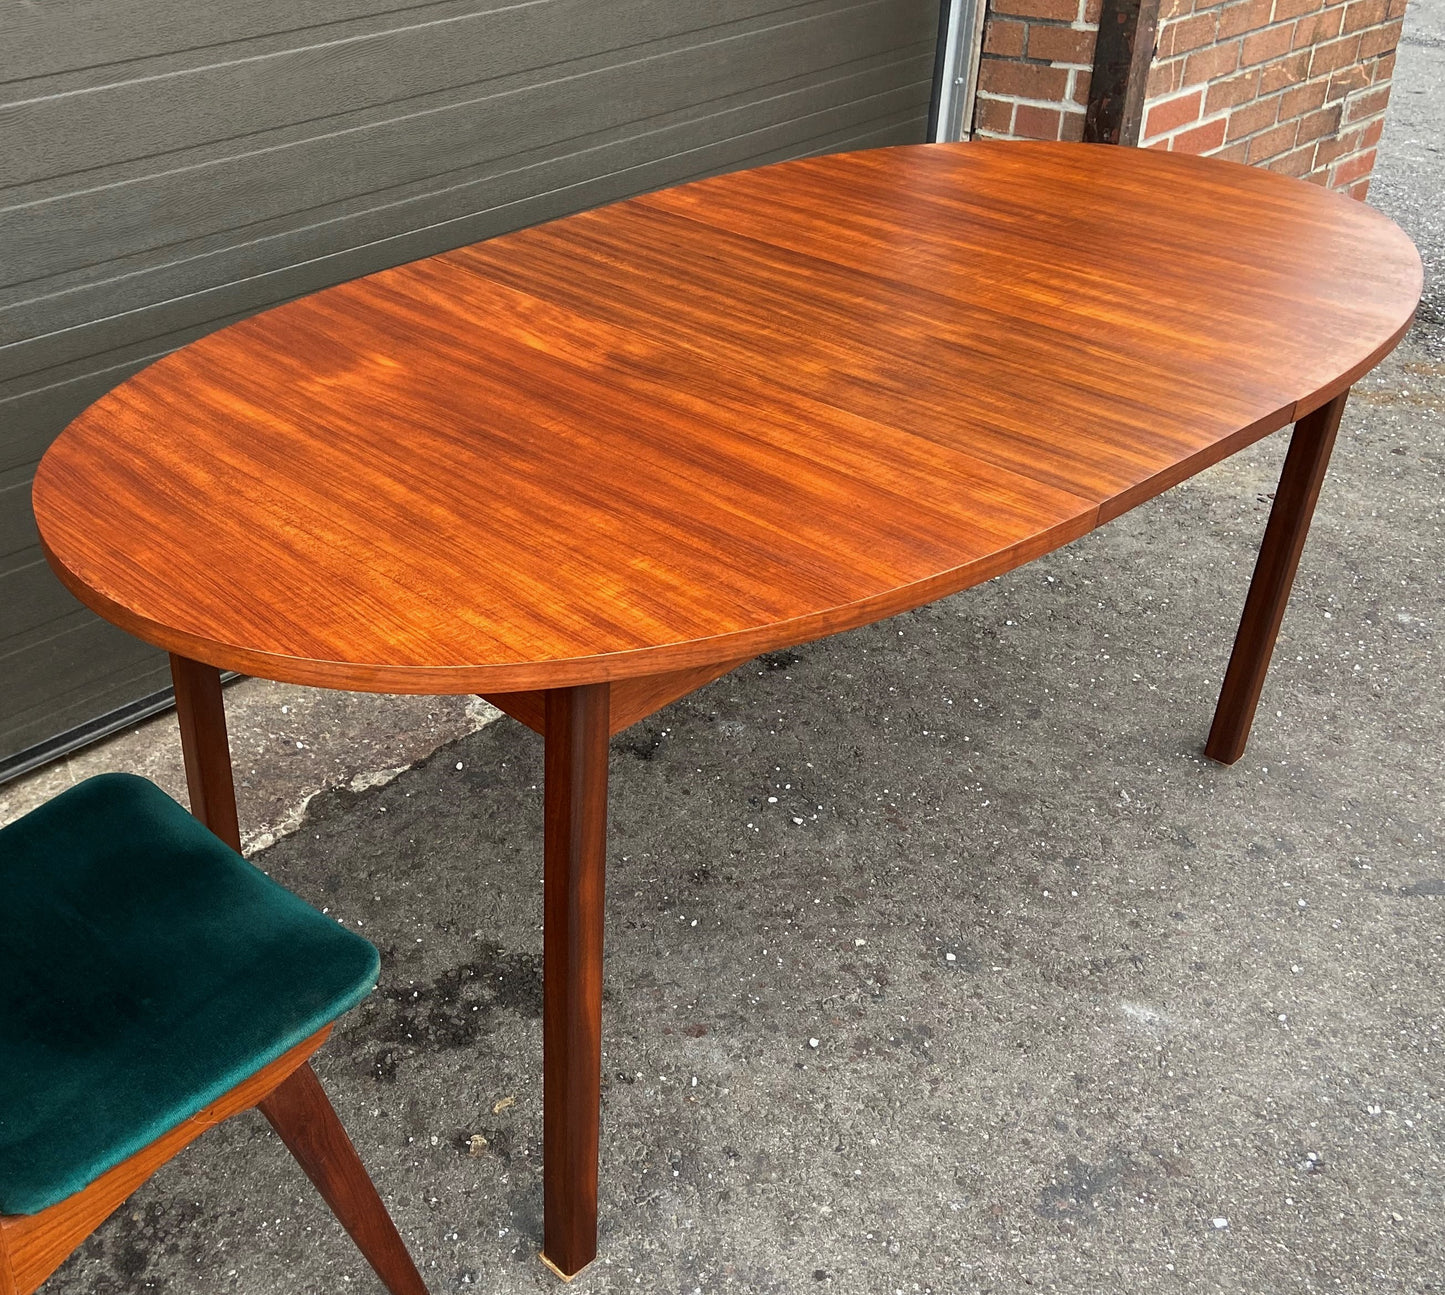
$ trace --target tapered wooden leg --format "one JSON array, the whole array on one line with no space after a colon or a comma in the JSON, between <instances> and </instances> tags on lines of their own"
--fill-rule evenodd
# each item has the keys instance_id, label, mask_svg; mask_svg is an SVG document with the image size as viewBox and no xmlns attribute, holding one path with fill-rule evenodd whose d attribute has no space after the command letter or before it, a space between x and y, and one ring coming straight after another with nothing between
<instances>
[{"instance_id":1,"label":"tapered wooden leg","mask_svg":"<svg viewBox=\"0 0 1445 1295\"><path fill-rule=\"evenodd\" d=\"M428 1295L426 1287L356 1151L309 1062L298 1069L258 1105L260 1109L392 1295Z\"/></svg>"},{"instance_id":2,"label":"tapered wooden leg","mask_svg":"<svg viewBox=\"0 0 1445 1295\"><path fill-rule=\"evenodd\" d=\"M569 1279L596 1255L601 1037L601 993L610 687L605 684L550 690L546 693L545 756L544 981L544 1260Z\"/></svg>"},{"instance_id":3,"label":"tapered wooden leg","mask_svg":"<svg viewBox=\"0 0 1445 1295\"><path fill-rule=\"evenodd\" d=\"M1346 391L1296 423L1262 544L1205 751L1208 757L1229 765L1243 754L1309 527L1348 395Z\"/></svg>"},{"instance_id":4,"label":"tapered wooden leg","mask_svg":"<svg viewBox=\"0 0 1445 1295\"><path fill-rule=\"evenodd\" d=\"M192 814L222 840L238 851L241 847L237 810L219 671L215 668L171 653L170 660Z\"/></svg>"}]
</instances>

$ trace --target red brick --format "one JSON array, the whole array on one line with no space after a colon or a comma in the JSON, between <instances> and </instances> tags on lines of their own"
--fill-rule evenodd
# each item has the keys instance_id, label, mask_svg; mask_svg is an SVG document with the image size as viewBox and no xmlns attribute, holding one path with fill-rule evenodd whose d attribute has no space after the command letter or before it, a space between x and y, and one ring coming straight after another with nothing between
<instances>
[{"instance_id":1,"label":"red brick","mask_svg":"<svg viewBox=\"0 0 1445 1295\"><path fill-rule=\"evenodd\" d=\"M1340 35L1344 10L1340 6L1301 19L1296 23L1293 33L1291 48L1298 49L1332 40Z\"/></svg>"},{"instance_id":2,"label":"red brick","mask_svg":"<svg viewBox=\"0 0 1445 1295\"><path fill-rule=\"evenodd\" d=\"M1255 97L1259 83L1259 70L1253 69L1213 83L1207 88L1204 110L1206 115L1243 103Z\"/></svg>"},{"instance_id":3,"label":"red brick","mask_svg":"<svg viewBox=\"0 0 1445 1295\"><path fill-rule=\"evenodd\" d=\"M1397 18L1403 18L1407 9L1408 0L1388 0L1387 9L1387 16L1392 19Z\"/></svg>"},{"instance_id":4,"label":"red brick","mask_svg":"<svg viewBox=\"0 0 1445 1295\"><path fill-rule=\"evenodd\" d=\"M982 129L1006 134L1011 132L1014 104L1008 101L994 98L980 93L976 98L974 123L976 129Z\"/></svg>"},{"instance_id":5,"label":"red brick","mask_svg":"<svg viewBox=\"0 0 1445 1295\"><path fill-rule=\"evenodd\" d=\"M1373 149L1367 152L1350 157L1339 162L1331 169L1331 186L1337 188L1341 188L1362 177L1368 176L1372 171L1376 155Z\"/></svg>"},{"instance_id":6,"label":"red brick","mask_svg":"<svg viewBox=\"0 0 1445 1295\"><path fill-rule=\"evenodd\" d=\"M1298 147L1287 153L1272 159L1266 164L1267 168L1275 172L1295 177L1302 177L1313 168L1315 148L1312 142L1303 147Z\"/></svg>"},{"instance_id":7,"label":"red brick","mask_svg":"<svg viewBox=\"0 0 1445 1295\"><path fill-rule=\"evenodd\" d=\"M991 12L996 15L1015 17L1048 19L1065 22L1074 21L1077 15L1077 0L991 0Z\"/></svg>"},{"instance_id":8,"label":"red brick","mask_svg":"<svg viewBox=\"0 0 1445 1295\"><path fill-rule=\"evenodd\" d=\"M1196 90L1179 97L1148 106L1145 126L1143 136L1149 138L1168 133L1198 120L1202 106L1202 91Z\"/></svg>"},{"instance_id":9,"label":"red brick","mask_svg":"<svg viewBox=\"0 0 1445 1295\"><path fill-rule=\"evenodd\" d=\"M1368 29L1361 33L1360 59L1366 59L1394 51L1400 42L1402 19L1393 19L1377 27Z\"/></svg>"},{"instance_id":10,"label":"red brick","mask_svg":"<svg viewBox=\"0 0 1445 1295\"><path fill-rule=\"evenodd\" d=\"M1101 18L1102 0L1085 0L1081 21L1097 26Z\"/></svg>"},{"instance_id":11,"label":"red brick","mask_svg":"<svg viewBox=\"0 0 1445 1295\"><path fill-rule=\"evenodd\" d=\"M1335 137L1324 138L1318 141L1315 162L1317 166L1324 166L1338 159L1365 148L1363 129L1358 129L1345 132Z\"/></svg>"},{"instance_id":12,"label":"red brick","mask_svg":"<svg viewBox=\"0 0 1445 1295\"><path fill-rule=\"evenodd\" d=\"M1053 62L1092 66L1096 33L1062 26L1035 24L1030 25L1028 39L1028 58Z\"/></svg>"},{"instance_id":13,"label":"red brick","mask_svg":"<svg viewBox=\"0 0 1445 1295\"><path fill-rule=\"evenodd\" d=\"M1298 86L1285 92L1281 96L1279 116L1282 121L1317 110L1325 103L1329 81L1322 79Z\"/></svg>"},{"instance_id":14,"label":"red brick","mask_svg":"<svg viewBox=\"0 0 1445 1295\"><path fill-rule=\"evenodd\" d=\"M1182 131L1173 137L1173 151L1197 155L1209 154L1223 145L1225 140L1226 120L1221 117L1197 127Z\"/></svg>"},{"instance_id":15,"label":"red brick","mask_svg":"<svg viewBox=\"0 0 1445 1295\"><path fill-rule=\"evenodd\" d=\"M1061 101L1067 88L1068 72L1064 69L1038 64L1030 64L985 57L982 61L978 83L981 90L993 94L1053 102Z\"/></svg>"},{"instance_id":16,"label":"red brick","mask_svg":"<svg viewBox=\"0 0 1445 1295\"><path fill-rule=\"evenodd\" d=\"M1387 17L1387 0L1353 0L1346 6L1343 27L1343 32L1349 34L1384 22Z\"/></svg>"},{"instance_id":17,"label":"red brick","mask_svg":"<svg viewBox=\"0 0 1445 1295\"><path fill-rule=\"evenodd\" d=\"M1085 121L1085 114L1081 112L1064 112L1060 133L1060 139L1070 142L1078 142L1082 140Z\"/></svg>"},{"instance_id":18,"label":"red brick","mask_svg":"<svg viewBox=\"0 0 1445 1295\"><path fill-rule=\"evenodd\" d=\"M1368 124L1365 128L1362 140L1362 147L1373 148L1380 141L1384 126L1384 119L1380 118Z\"/></svg>"},{"instance_id":19,"label":"red brick","mask_svg":"<svg viewBox=\"0 0 1445 1295\"><path fill-rule=\"evenodd\" d=\"M1311 52L1304 50L1266 65L1261 72L1260 93L1266 94L1298 84L1306 80L1309 76Z\"/></svg>"},{"instance_id":20,"label":"red brick","mask_svg":"<svg viewBox=\"0 0 1445 1295\"><path fill-rule=\"evenodd\" d=\"M1275 0L1272 16L1272 20L1277 23L1318 11L1325 7L1325 0Z\"/></svg>"},{"instance_id":21,"label":"red brick","mask_svg":"<svg viewBox=\"0 0 1445 1295\"><path fill-rule=\"evenodd\" d=\"M1328 169L1316 169L1303 176L1306 181L1322 186L1328 186Z\"/></svg>"},{"instance_id":22,"label":"red brick","mask_svg":"<svg viewBox=\"0 0 1445 1295\"><path fill-rule=\"evenodd\" d=\"M1150 67L1146 84L1146 102L1172 94L1182 87L1184 70L1186 59L1180 58L1166 61L1157 61Z\"/></svg>"},{"instance_id":23,"label":"red brick","mask_svg":"<svg viewBox=\"0 0 1445 1295\"><path fill-rule=\"evenodd\" d=\"M1162 30L1156 54L1157 58L1168 58L1212 44L1216 39L1218 15L1214 10L1169 23Z\"/></svg>"},{"instance_id":24,"label":"red brick","mask_svg":"<svg viewBox=\"0 0 1445 1295\"><path fill-rule=\"evenodd\" d=\"M1169 151L1171 147L1171 139L1166 137L1142 145L1146 150Z\"/></svg>"},{"instance_id":25,"label":"red brick","mask_svg":"<svg viewBox=\"0 0 1445 1295\"><path fill-rule=\"evenodd\" d=\"M1243 0L1237 3L1228 4L1221 10L1218 29L1218 38L1224 39L1255 31L1268 25L1271 19L1273 0Z\"/></svg>"},{"instance_id":26,"label":"red brick","mask_svg":"<svg viewBox=\"0 0 1445 1295\"><path fill-rule=\"evenodd\" d=\"M1372 82L1376 84L1391 78L1396 62L1396 53L1392 51L1377 59L1369 66Z\"/></svg>"},{"instance_id":27,"label":"red brick","mask_svg":"<svg viewBox=\"0 0 1445 1295\"><path fill-rule=\"evenodd\" d=\"M1331 76L1325 102L1331 102L1342 98L1347 94L1365 87L1371 84L1370 75L1363 67L1355 66L1338 71Z\"/></svg>"},{"instance_id":28,"label":"red brick","mask_svg":"<svg viewBox=\"0 0 1445 1295\"><path fill-rule=\"evenodd\" d=\"M1350 197L1363 202L1367 197L1372 177L1367 177L1350 186L1347 191Z\"/></svg>"},{"instance_id":29,"label":"red brick","mask_svg":"<svg viewBox=\"0 0 1445 1295\"><path fill-rule=\"evenodd\" d=\"M1058 109L1046 108L1020 103L1015 109L1013 131L1014 135L1020 138L1055 141L1059 139L1062 113Z\"/></svg>"},{"instance_id":30,"label":"red brick","mask_svg":"<svg viewBox=\"0 0 1445 1295\"><path fill-rule=\"evenodd\" d=\"M1289 151L1294 145L1299 123L1292 121L1278 125L1251 138L1248 158L1252 165Z\"/></svg>"},{"instance_id":31,"label":"red brick","mask_svg":"<svg viewBox=\"0 0 1445 1295\"><path fill-rule=\"evenodd\" d=\"M983 44L983 53L1006 57L1019 57L1023 55L1027 33L1027 25L1022 22L994 18L990 18L985 28Z\"/></svg>"},{"instance_id":32,"label":"red brick","mask_svg":"<svg viewBox=\"0 0 1445 1295\"><path fill-rule=\"evenodd\" d=\"M1078 70L1074 72L1074 82L1070 97L1070 101L1082 107L1086 107L1088 102L1088 96L1091 83L1092 71Z\"/></svg>"},{"instance_id":33,"label":"red brick","mask_svg":"<svg viewBox=\"0 0 1445 1295\"><path fill-rule=\"evenodd\" d=\"M1288 53L1291 49L1292 27L1280 26L1257 32L1245 37L1242 43L1241 65L1247 67L1268 62Z\"/></svg>"},{"instance_id":34,"label":"red brick","mask_svg":"<svg viewBox=\"0 0 1445 1295\"><path fill-rule=\"evenodd\" d=\"M1247 160L1248 146L1247 140L1226 146L1212 154L1217 159L1244 164Z\"/></svg>"},{"instance_id":35,"label":"red brick","mask_svg":"<svg viewBox=\"0 0 1445 1295\"><path fill-rule=\"evenodd\" d=\"M1341 105L1336 104L1309 114L1300 119L1296 143L1300 145L1315 141L1325 136L1337 134L1340 125L1341 115Z\"/></svg>"},{"instance_id":36,"label":"red brick","mask_svg":"<svg viewBox=\"0 0 1445 1295\"><path fill-rule=\"evenodd\" d=\"M1310 64L1310 76L1314 77L1339 69L1357 61L1360 42L1360 37L1356 35L1343 38L1314 48Z\"/></svg>"},{"instance_id":37,"label":"red brick","mask_svg":"<svg viewBox=\"0 0 1445 1295\"><path fill-rule=\"evenodd\" d=\"M1185 16L1193 12L1194 5L1192 0L1160 0L1159 11L1157 15L1157 21L1161 23Z\"/></svg>"},{"instance_id":38,"label":"red brick","mask_svg":"<svg viewBox=\"0 0 1445 1295\"><path fill-rule=\"evenodd\" d=\"M1345 105L1345 121L1352 123L1381 113L1386 109L1390 94L1390 86L1382 86L1350 98Z\"/></svg>"},{"instance_id":39,"label":"red brick","mask_svg":"<svg viewBox=\"0 0 1445 1295\"><path fill-rule=\"evenodd\" d=\"M1274 125L1277 120L1279 99L1275 97L1256 101L1236 108L1230 114L1226 137L1231 142L1246 136L1253 135Z\"/></svg>"},{"instance_id":40,"label":"red brick","mask_svg":"<svg viewBox=\"0 0 1445 1295\"><path fill-rule=\"evenodd\" d=\"M1185 86L1205 84L1235 71L1239 65L1241 42L1232 41L1200 50L1189 55L1186 60L1183 82Z\"/></svg>"}]
</instances>

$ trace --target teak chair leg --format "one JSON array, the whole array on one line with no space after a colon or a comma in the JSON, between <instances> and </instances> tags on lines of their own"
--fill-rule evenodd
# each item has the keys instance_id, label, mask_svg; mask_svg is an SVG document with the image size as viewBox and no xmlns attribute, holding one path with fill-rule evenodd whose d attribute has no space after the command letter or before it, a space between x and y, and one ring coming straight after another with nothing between
<instances>
[{"instance_id":1,"label":"teak chair leg","mask_svg":"<svg viewBox=\"0 0 1445 1295\"><path fill-rule=\"evenodd\" d=\"M30 1295L110 1215L159 1168L205 1132L244 1110L259 1105L319 1187L328 1201L395 1295L422 1295L425 1289L368 1178L307 1062L332 1031L329 1024L71 1196L34 1215L0 1216L0 1295Z\"/></svg>"},{"instance_id":2,"label":"teak chair leg","mask_svg":"<svg viewBox=\"0 0 1445 1295\"><path fill-rule=\"evenodd\" d=\"M1227 765L1238 760L1244 752L1267 671L1346 402L1347 391L1299 420L1296 424L1261 547L1205 751L1208 757Z\"/></svg>"},{"instance_id":3,"label":"teak chair leg","mask_svg":"<svg viewBox=\"0 0 1445 1295\"><path fill-rule=\"evenodd\" d=\"M427 1295L427 1289L355 1149L310 1064L302 1064L258 1106L392 1295Z\"/></svg>"},{"instance_id":4,"label":"teak chair leg","mask_svg":"<svg viewBox=\"0 0 1445 1295\"><path fill-rule=\"evenodd\" d=\"M545 698L544 839L544 1261L569 1279L595 1258L597 1225L604 879L608 774L609 684L550 689Z\"/></svg>"}]
</instances>

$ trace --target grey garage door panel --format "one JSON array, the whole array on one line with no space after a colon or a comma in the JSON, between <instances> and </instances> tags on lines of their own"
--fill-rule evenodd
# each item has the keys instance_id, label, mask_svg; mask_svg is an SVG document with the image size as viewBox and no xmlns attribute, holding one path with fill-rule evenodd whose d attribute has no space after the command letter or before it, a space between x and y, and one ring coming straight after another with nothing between
<instances>
[{"instance_id":1,"label":"grey garage door panel","mask_svg":"<svg viewBox=\"0 0 1445 1295\"><path fill-rule=\"evenodd\" d=\"M37 544L4 558L0 571L0 607L4 608L6 637L30 634L55 624L76 611L77 601L52 575Z\"/></svg>"},{"instance_id":2,"label":"grey garage door panel","mask_svg":"<svg viewBox=\"0 0 1445 1295\"><path fill-rule=\"evenodd\" d=\"M27 474L0 489L0 566L9 566L11 556L24 549L38 545L38 535L29 505L30 481Z\"/></svg>"},{"instance_id":3,"label":"grey garage door panel","mask_svg":"<svg viewBox=\"0 0 1445 1295\"><path fill-rule=\"evenodd\" d=\"M62 408L76 413L133 372L170 351L256 311L255 305L232 308L217 317L198 319L176 328L177 319L164 310L171 302L121 315L106 339L114 345L105 351L77 343L99 340L88 326L66 330L0 348L0 472L20 462L36 462L39 455L23 460L18 455L30 442L24 430L53 416L35 411L47 408L57 414ZM55 361L36 371L16 362L39 358ZM109 375L99 389L92 379ZM11 367L23 369L13 376L5 376ZM128 333L127 322L141 325ZM7 437L16 443L7 448Z\"/></svg>"},{"instance_id":4,"label":"grey garage door panel","mask_svg":"<svg viewBox=\"0 0 1445 1295\"><path fill-rule=\"evenodd\" d=\"M325 103L328 119L388 104L423 108L445 102L447 92L501 80L500 88L533 80L545 68L547 78L583 73L586 60L634 48L634 58L663 52L669 39L684 37L695 48L700 27L715 41L743 31L742 23L779 12L790 22L803 15L778 0L713 0L705 7L655 0L627 5L599 5L596 0L556 0L549 4L518 5L438 16L428 12L386 13L365 27L291 34L265 53L233 48L204 51L201 63L162 71L148 64L118 68L114 80L60 91L30 82L21 102L7 102L0 91L0 136L7 144L0 161L0 188L112 165L120 158L141 159L293 126L314 116L314 104ZM846 7L845 0L821 0L824 11Z\"/></svg>"},{"instance_id":5,"label":"grey garage door panel","mask_svg":"<svg viewBox=\"0 0 1445 1295\"><path fill-rule=\"evenodd\" d=\"M167 656L86 613L77 612L74 623L36 646L0 657L0 678L4 678L4 697L22 703L5 714L0 760L170 685Z\"/></svg>"},{"instance_id":6,"label":"grey garage door panel","mask_svg":"<svg viewBox=\"0 0 1445 1295\"><path fill-rule=\"evenodd\" d=\"M840 144L871 123L926 110L931 50L885 64L646 131L617 131L586 148L557 155L555 149L515 159L507 169L292 228L225 249L0 311L0 337L25 339L0 348L0 398L71 375L47 370L185 329L211 324L359 275L571 211L685 178Z\"/></svg>"},{"instance_id":7,"label":"grey garage door panel","mask_svg":"<svg viewBox=\"0 0 1445 1295\"><path fill-rule=\"evenodd\" d=\"M868 129L857 134L830 140L827 144L801 155L819 155L827 153L919 143L920 134L927 131L929 119L929 106L925 103L921 108L882 122L876 122ZM786 156L800 156L791 152Z\"/></svg>"},{"instance_id":8,"label":"grey garage door panel","mask_svg":"<svg viewBox=\"0 0 1445 1295\"><path fill-rule=\"evenodd\" d=\"M99 281L62 287L62 278L0 308L0 381L203 318L216 318L205 294L239 288L238 308L256 309L287 294L265 280L297 271L307 280L301 291L511 228L697 174L753 164L788 139L805 140L852 129L861 121L884 117L923 99L931 53L916 53L843 71L820 82L778 89L701 114L694 112L603 132L557 147L545 147L435 182L399 188L295 218L248 226L237 243L235 233L166 252L172 259L148 265L155 257L115 261ZM411 248L381 246L399 233L418 236ZM166 311L164 319L136 314L154 305Z\"/></svg>"},{"instance_id":9,"label":"grey garage door panel","mask_svg":"<svg viewBox=\"0 0 1445 1295\"><path fill-rule=\"evenodd\" d=\"M35 464L59 431L88 405L164 351L132 361L92 371L76 379L42 387L0 402L0 472ZM6 635L6 623L0 606L0 646Z\"/></svg>"},{"instance_id":10,"label":"grey garage door panel","mask_svg":"<svg viewBox=\"0 0 1445 1295\"><path fill-rule=\"evenodd\" d=\"M608 66L574 77L329 132L296 141L12 207L0 215L0 237L5 247L4 282L16 285L265 220L293 216L365 194L474 167L479 157L504 158L545 144L707 103L725 94L774 84L779 64L816 75L849 61L859 48L897 49L928 38L924 23L913 22L900 31L900 11L917 12L910 0L876 0L865 6L711 44L701 64L694 49L681 49L651 59L647 68ZM79 228L91 232L85 240L73 236Z\"/></svg>"},{"instance_id":11,"label":"grey garage door panel","mask_svg":"<svg viewBox=\"0 0 1445 1295\"><path fill-rule=\"evenodd\" d=\"M485 7L474 4L406 4L404 0L247 0L243 3L197 3L187 0L162 5L153 0L75 0L70 3L37 3L33 0L0 0L0 29L6 36L0 48L0 82L37 78L70 70L108 67L177 50L195 50L256 37L268 37L323 26L341 26L346 20L402 10L416 14L454 12Z\"/></svg>"}]
</instances>

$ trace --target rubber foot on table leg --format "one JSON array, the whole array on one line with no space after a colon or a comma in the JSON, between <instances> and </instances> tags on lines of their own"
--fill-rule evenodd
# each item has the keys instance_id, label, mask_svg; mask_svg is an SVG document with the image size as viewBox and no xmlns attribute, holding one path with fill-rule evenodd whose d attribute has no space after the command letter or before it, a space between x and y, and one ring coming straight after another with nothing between
<instances>
[{"instance_id":1,"label":"rubber foot on table leg","mask_svg":"<svg viewBox=\"0 0 1445 1295\"><path fill-rule=\"evenodd\" d=\"M541 1262L560 1279L565 1283L570 1283L590 1266L593 1261L589 1262L570 1275L564 1272L543 1252L539 1251L538 1256Z\"/></svg>"}]
</instances>

